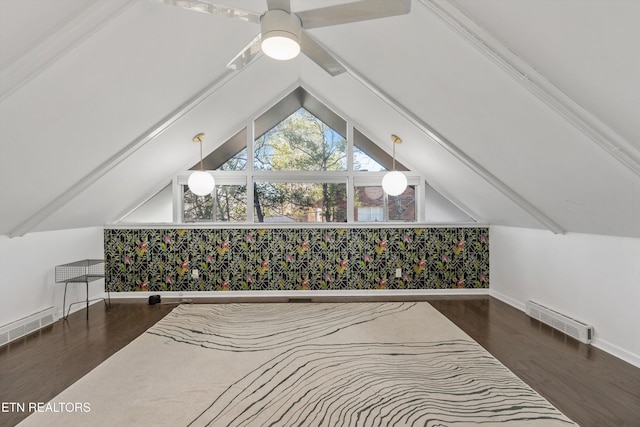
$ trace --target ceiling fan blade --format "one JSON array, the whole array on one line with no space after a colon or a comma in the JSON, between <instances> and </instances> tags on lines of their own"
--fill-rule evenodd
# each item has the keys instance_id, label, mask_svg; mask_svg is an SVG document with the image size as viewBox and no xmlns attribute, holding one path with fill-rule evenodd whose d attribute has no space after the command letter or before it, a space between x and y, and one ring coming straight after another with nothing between
<instances>
[{"instance_id":1,"label":"ceiling fan blade","mask_svg":"<svg viewBox=\"0 0 640 427\"><path fill-rule=\"evenodd\" d=\"M291 13L291 7L290 0L267 0L268 11L269 10L283 10L289 13Z\"/></svg>"},{"instance_id":2,"label":"ceiling fan blade","mask_svg":"<svg viewBox=\"0 0 640 427\"><path fill-rule=\"evenodd\" d=\"M262 53L260 42L261 42L261 34L258 34L246 47L227 64L227 68L235 70L239 70L245 67Z\"/></svg>"},{"instance_id":3,"label":"ceiling fan blade","mask_svg":"<svg viewBox=\"0 0 640 427\"><path fill-rule=\"evenodd\" d=\"M362 0L357 2L298 12L295 14L301 19L303 29L308 29L348 23L375 19L406 14L410 12L411 6L411 0Z\"/></svg>"},{"instance_id":4,"label":"ceiling fan blade","mask_svg":"<svg viewBox=\"0 0 640 427\"><path fill-rule=\"evenodd\" d=\"M345 67L341 64L318 42L303 30L301 34L301 51L308 57L332 76L338 75L347 71Z\"/></svg>"},{"instance_id":5,"label":"ceiling fan blade","mask_svg":"<svg viewBox=\"0 0 640 427\"><path fill-rule=\"evenodd\" d=\"M187 9L205 13L220 15L232 18L240 19L249 22L260 23L260 15L254 12L223 5L210 3L206 1L198 0L151 0L155 2L163 3Z\"/></svg>"}]
</instances>

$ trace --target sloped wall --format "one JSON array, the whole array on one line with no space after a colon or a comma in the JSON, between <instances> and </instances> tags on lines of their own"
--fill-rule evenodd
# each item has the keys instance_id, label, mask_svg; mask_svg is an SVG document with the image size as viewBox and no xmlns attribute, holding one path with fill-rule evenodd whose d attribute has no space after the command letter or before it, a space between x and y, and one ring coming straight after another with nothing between
<instances>
[{"instance_id":1,"label":"sloped wall","mask_svg":"<svg viewBox=\"0 0 640 427\"><path fill-rule=\"evenodd\" d=\"M106 285L111 292L145 291L312 290L489 288L489 229L485 228L242 228L236 229L105 229ZM395 278L396 269L401 269L401 278ZM198 269L197 278L192 274Z\"/></svg>"},{"instance_id":2,"label":"sloped wall","mask_svg":"<svg viewBox=\"0 0 640 427\"><path fill-rule=\"evenodd\" d=\"M592 344L640 368L640 287L637 282L640 275L640 239L571 233L556 235L548 231L497 226L492 226L491 265L492 280L491 294L524 311L526 300L532 300L580 321L593 325L595 334Z\"/></svg>"},{"instance_id":3,"label":"sloped wall","mask_svg":"<svg viewBox=\"0 0 640 427\"><path fill-rule=\"evenodd\" d=\"M64 283L55 283L54 270L57 265L88 258L103 258L103 227L88 228L43 232L29 233L23 237L11 238L0 236L0 327L49 307L56 307L56 317L62 317ZM71 302L84 301L86 297L85 283L68 285L67 304L67 311ZM90 299L101 297L104 293L102 280L90 283L89 294ZM83 304L72 306L72 312L84 308Z\"/></svg>"}]
</instances>

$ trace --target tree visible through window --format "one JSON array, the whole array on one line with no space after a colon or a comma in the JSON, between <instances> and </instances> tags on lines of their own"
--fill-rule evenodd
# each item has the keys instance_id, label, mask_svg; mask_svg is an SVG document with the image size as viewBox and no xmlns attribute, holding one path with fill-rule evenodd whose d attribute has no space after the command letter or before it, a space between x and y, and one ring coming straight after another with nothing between
<instances>
[{"instance_id":1,"label":"tree visible through window","mask_svg":"<svg viewBox=\"0 0 640 427\"><path fill-rule=\"evenodd\" d=\"M345 222L347 217L346 183L290 183L256 182L254 188L255 222Z\"/></svg>"},{"instance_id":2,"label":"tree visible through window","mask_svg":"<svg viewBox=\"0 0 640 427\"><path fill-rule=\"evenodd\" d=\"M290 171L347 171L347 140L316 117L301 107L300 109L260 137L254 143L254 169L259 170Z\"/></svg>"},{"instance_id":3,"label":"tree visible through window","mask_svg":"<svg viewBox=\"0 0 640 427\"><path fill-rule=\"evenodd\" d=\"M213 195L201 196L197 196L190 191L187 185L183 185L183 216L185 222L210 222L214 221L233 222L245 222L247 219L247 208L246 185L216 185Z\"/></svg>"},{"instance_id":4,"label":"tree visible through window","mask_svg":"<svg viewBox=\"0 0 640 427\"><path fill-rule=\"evenodd\" d=\"M246 170L247 166L247 149L246 147L230 158L217 169L223 171L239 171Z\"/></svg>"},{"instance_id":5,"label":"tree visible through window","mask_svg":"<svg viewBox=\"0 0 640 427\"><path fill-rule=\"evenodd\" d=\"M347 141L335 131L305 109L301 108L263 135L254 142L254 169L259 170L284 171L347 171ZM256 222L272 221L277 222L346 222L346 179L344 183L290 183L258 182L254 183L254 217Z\"/></svg>"}]
</instances>

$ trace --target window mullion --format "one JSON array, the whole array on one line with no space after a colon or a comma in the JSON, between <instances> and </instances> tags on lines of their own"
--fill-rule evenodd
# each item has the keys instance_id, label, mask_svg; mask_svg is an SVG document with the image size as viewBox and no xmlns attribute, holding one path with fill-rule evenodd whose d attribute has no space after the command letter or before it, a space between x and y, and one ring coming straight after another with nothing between
<instances>
[{"instance_id":1,"label":"window mullion","mask_svg":"<svg viewBox=\"0 0 640 427\"><path fill-rule=\"evenodd\" d=\"M183 205L183 199L182 188L178 181L180 180L176 178L172 180L172 188L173 210L173 220L175 223L179 223L183 222L182 212L184 208Z\"/></svg>"},{"instance_id":2,"label":"window mullion","mask_svg":"<svg viewBox=\"0 0 640 427\"><path fill-rule=\"evenodd\" d=\"M250 120L247 126L247 155L246 178L247 192L246 196L247 202L247 222L252 223L254 222L254 176L253 178L254 170L254 147L255 125L254 120Z\"/></svg>"},{"instance_id":3,"label":"window mullion","mask_svg":"<svg viewBox=\"0 0 640 427\"><path fill-rule=\"evenodd\" d=\"M349 174L347 181L347 223L353 223L355 218L354 214L355 206L355 192L354 179L355 175L354 164L354 130L352 122L348 120L347 125L347 170Z\"/></svg>"}]
</instances>

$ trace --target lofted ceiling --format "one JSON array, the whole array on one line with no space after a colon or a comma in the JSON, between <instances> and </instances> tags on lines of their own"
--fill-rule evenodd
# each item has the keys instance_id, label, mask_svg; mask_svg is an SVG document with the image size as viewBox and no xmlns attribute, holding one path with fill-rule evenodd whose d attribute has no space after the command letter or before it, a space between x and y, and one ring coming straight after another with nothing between
<instances>
[{"instance_id":1,"label":"lofted ceiling","mask_svg":"<svg viewBox=\"0 0 640 427\"><path fill-rule=\"evenodd\" d=\"M399 161L424 175L429 185L479 221L491 224L548 229L557 233L571 232L640 237L640 52L636 45L640 37L640 1L615 0L413 0L409 15L308 30L316 39L339 59L348 71L333 78L303 55L283 63L261 55L242 71L229 71L225 65L258 34L259 26L221 16L199 13L147 0L0 0L0 235L19 236L29 232L103 225L117 220L168 185L176 173L190 168L198 158L190 137L205 131L204 152L211 152L299 85L359 128L368 137L390 152L389 134L397 133L406 141L398 152ZM293 11L346 3L352 0L292 0ZM223 3L258 12L266 10L266 0L228 0Z\"/></svg>"}]
</instances>

